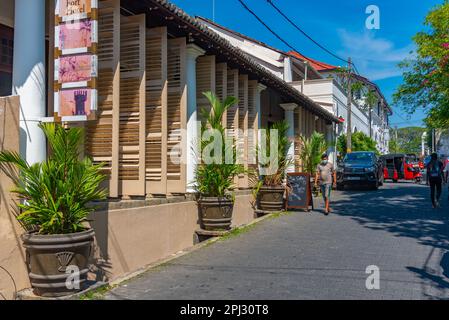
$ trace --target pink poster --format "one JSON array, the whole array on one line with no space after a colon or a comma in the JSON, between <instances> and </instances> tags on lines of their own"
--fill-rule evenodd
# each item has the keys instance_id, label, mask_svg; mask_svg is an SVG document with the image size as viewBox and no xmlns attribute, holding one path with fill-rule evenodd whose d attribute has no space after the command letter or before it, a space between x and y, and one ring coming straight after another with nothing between
<instances>
[{"instance_id":1,"label":"pink poster","mask_svg":"<svg viewBox=\"0 0 449 320\"><path fill-rule=\"evenodd\" d=\"M85 48L92 46L92 22L89 20L83 20L78 22L68 23L60 25L59 34L59 49L64 50L68 49Z\"/></svg>"},{"instance_id":2,"label":"pink poster","mask_svg":"<svg viewBox=\"0 0 449 320\"><path fill-rule=\"evenodd\" d=\"M59 82L61 83L74 82L87 81L91 80L92 74L92 55L88 54L83 55L65 56L60 58L59 65Z\"/></svg>"},{"instance_id":3,"label":"pink poster","mask_svg":"<svg viewBox=\"0 0 449 320\"><path fill-rule=\"evenodd\" d=\"M91 114L91 110L92 89L76 89L74 90L63 90L59 92L60 98L60 105L59 116L80 116L84 115L87 116Z\"/></svg>"}]
</instances>

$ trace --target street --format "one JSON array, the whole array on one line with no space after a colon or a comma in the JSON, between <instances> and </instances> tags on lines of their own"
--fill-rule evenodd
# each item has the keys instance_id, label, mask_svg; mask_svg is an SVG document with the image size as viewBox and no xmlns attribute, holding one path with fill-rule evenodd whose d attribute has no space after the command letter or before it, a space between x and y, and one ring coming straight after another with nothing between
<instances>
[{"instance_id":1,"label":"street","mask_svg":"<svg viewBox=\"0 0 449 320\"><path fill-rule=\"evenodd\" d=\"M105 295L106 299L355 299L449 299L449 209L446 186L441 200L442 208L437 210L431 208L428 187L409 183L386 184L377 191L361 190L336 191L332 194L334 212L328 216L324 216L321 201L315 198L316 210L310 213L298 211L272 219L266 219L245 232L207 246L150 271L112 290ZM366 270L368 266L377 266L379 271L379 289L367 289L366 282L368 275Z\"/></svg>"}]
</instances>

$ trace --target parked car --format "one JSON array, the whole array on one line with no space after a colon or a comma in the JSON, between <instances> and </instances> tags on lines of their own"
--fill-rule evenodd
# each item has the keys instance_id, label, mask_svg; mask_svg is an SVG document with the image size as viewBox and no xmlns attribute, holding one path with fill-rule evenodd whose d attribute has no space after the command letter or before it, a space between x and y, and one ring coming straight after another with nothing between
<instances>
[{"instance_id":1,"label":"parked car","mask_svg":"<svg viewBox=\"0 0 449 320\"><path fill-rule=\"evenodd\" d=\"M360 185L369 186L377 190L383 183L383 165L381 161L374 152L366 151L362 152L355 152L349 153L344 157L343 161L339 163L337 170L337 189L342 189L347 185Z\"/></svg>"}]
</instances>

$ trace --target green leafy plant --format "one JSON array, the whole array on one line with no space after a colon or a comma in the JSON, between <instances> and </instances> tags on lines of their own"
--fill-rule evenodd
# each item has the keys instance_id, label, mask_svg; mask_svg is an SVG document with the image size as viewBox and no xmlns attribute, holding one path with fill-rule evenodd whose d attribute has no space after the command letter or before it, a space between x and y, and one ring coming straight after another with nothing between
<instances>
[{"instance_id":1,"label":"green leafy plant","mask_svg":"<svg viewBox=\"0 0 449 320\"><path fill-rule=\"evenodd\" d=\"M202 139L200 145L201 154L211 143L221 143L220 150L220 154L215 154L212 150L211 155L215 160L211 163L201 163L197 166L196 173L195 186L197 190L202 196L211 197L230 197L228 191L233 187L234 181L234 177L238 175L246 172L243 165L236 163L236 149L234 141L231 143L226 143L226 136L225 129L223 125L223 118L227 110L238 103L237 97L227 97L223 103L211 92L206 92L202 94L208 99L211 106L211 110L201 109L201 115L203 119L207 119L202 123L201 131L202 135L209 130L214 130L219 133L219 137L214 136L209 139ZM226 155L231 153L232 159L231 163L226 163ZM221 141L215 141L216 138L221 139Z\"/></svg>"},{"instance_id":2,"label":"green leafy plant","mask_svg":"<svg viewBox=\"0 0 449 320\"><path fill-rule=\"evenodd\" d=\"M379 154L377 147L376 141L375 141L364 133L360 131L352 134L352 151L373 151ZM340 135L337 140L337 150L343 158L346 154L346 149L347 151L346 144L346 135Z\"/></svg>"},{"instance_id":3,"label":"green leafy plant","mask_svg":"<svg viewBox=\"0 0 449 320\"><path fill-rule=\"evenodd\" d=\"M266 131L267 142L265 147L266 149L266 156L273 160L273 152L275 153L274 155L277 159L277 164L276 161L270 161L268 164L260 166L267 172L274 173L262 176L263 185L268 186L276 186L281 185L285 176L286 169L293 163L293 159L287 155L287 153L291 145L291 143L288 138L288 134L289 126L287 121L283 120L275 123ZM278 141L277 150L271 150L271 134L276 132L277 137Z\"/></svg>"},{"instance_id":4,"label":"green leafy plant","mask_svg":"<svg viewBox=\"0 0 449 320\"><path fill-rule=\"evenodd\" d=\"M48 158L43 162L30 165L15 152L6 151L0 152L0 168L15 182L15 187L12 191L17 195L21 201L18 205L21 211L17 218L27 230L37 231L41 234L64 234L80 232L87 229L85 223L90 212L94 211L94 207L88 205L91 201L106 199L106 191L98 187L105 177L100 172L102 165L94 165L89 158L80 159L80 146L83 139L83 132L81 128L64 129L61 125L50 123L45 123L40 125L48 141L50 152Z\"/></svg>"},{"instance_id":5,"label":"green leafy plant","mask_svg":"<svg viewBox=\"0 0 449 320\"><path fill-rule=\"evenodd\" d=\"M303 172L313 174L316 170L317 165L321 162L321 157L323 153L327 151L327 144L324 135L315 131L310 138L305 138L302 136L300 136L301 143L301 147L300 158L302 162L303 166Z\"/></svg>"},{"instance_id":6,"label":"green leafy plant","mask_svg":"<svg viewBox=\"0 0 449 320\"><path fill-rule=\"evenodd\" d=\"M400 63L399 66L403 71L403 82L396 90L393 96L394 103L401 106L409 115L419 110L426 112L426 117L425 121L428 127L449 129L449 17L449 0L444 0L442 3L434 7L427 15L424 21L424 28L413 37L416 49L415 53L411 52L409 57Z\"/></svg>"}]
</instances>

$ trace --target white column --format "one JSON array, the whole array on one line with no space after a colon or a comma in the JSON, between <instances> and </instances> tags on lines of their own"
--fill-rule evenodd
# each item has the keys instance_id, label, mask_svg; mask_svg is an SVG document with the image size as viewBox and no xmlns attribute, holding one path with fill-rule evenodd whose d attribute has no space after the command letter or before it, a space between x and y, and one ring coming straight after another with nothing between
<instances>
[{"instance_id":1,"label":"white column","mask_svg":"<svg viewBox=\"0 0 449 320\"><path fill-rule=\"evenodd\" d=\"M46 98L45 63L45 0L15 0L15 7L14 51L13 64L13 94L20 96L20 154L31 164L42 161L46 159L46 142L45 137L41 130L38 126L40 119L46 115L46 108L45 104Z\"/></svg>"},{"instance_id":2,"label":"white column","mask_svg":"<svg viewBox=\"0 0 449 320\"><path fill-rule=\"evenodd\" d=\"M283 104L279 105L285 110L285 119L287 122L289 126L288 133L287 132L288 138L291 143L290 147L286 155L292 159L296 158L295 157L295 140L294 115L294 111L298 106L297 104L293 103L285 103L287 104ZM287 170L287 172L294 172L295 168L294 163L292 163Z\"/></svg>"},{"instance_id":3,"label":"white column","mask_svg":"<svg viewBox=\"0 0 449 320\"><path fill-rule=\"evenodd\" d=\"M267 87L264 85L259 83L257 87L256 102L255 100L256 107L257 121L257 128L260 129L261 129L261 94Z\"/></svg>"},{"instance_id":4,"label":"white column","mask_svg":"<svg viewBox=\"0 0 449 320\"><path fill-rule=\"evenodd\" d=\"M188 44L186 52L187 54L186 64L187 80L187 133L186 137L187 143L187 147L186 180L187 184L186 189L189 194L195 192L194 184L196 168L200 151L199 145L200 139L200 123L197 119L196 78L196 59L206 52L194 44Z\"/></svg>"},{"instance_id":5,"label":"white column","mask_svg":"<svg viewBox=\"0 0 449 320\"><path fill-rule=\"evenodd\" d=\"M336 141L335 137L336 137L334 126L333 124L326 124L326 140L328 144L327 155L328 153L329 161L335 165L336 167Z\"/></svg>"},{"instance_id":6,"label":"white column","mask_svg":"<svg viewBox=\"0 0 449 320\"><path fill-rule=\"evenodd\" d=\"M290 57L285 57L284 60L284 81L287 82L292 82L293 80L292 64L291 59Z\"/></svg>"}]
</instances>

